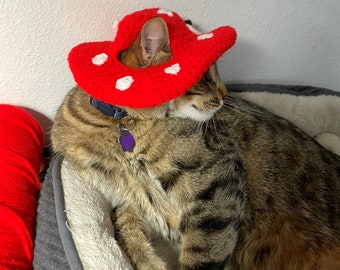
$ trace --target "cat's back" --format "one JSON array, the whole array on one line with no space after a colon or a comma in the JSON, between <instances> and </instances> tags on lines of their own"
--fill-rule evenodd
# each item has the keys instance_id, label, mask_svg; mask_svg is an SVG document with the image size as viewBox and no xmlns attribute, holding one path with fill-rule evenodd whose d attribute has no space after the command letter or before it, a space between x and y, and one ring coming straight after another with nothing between
<instances>
[{"instance_id":1,"label":"cat's back","mask_svg":"<svg viewBox=\"0 0 340 270\"><path fill-rule=\"evenodd\" d=\"M340 188L339 184L340 178L340 157L322 147L312 138L288 121L273 114L257 106L236 98L228 97L227 106L225 106L221 112L216 115L218 126L216 128L222 136L228 138L240 151L244 159L245 165L249 173L253 172L252 178L256 176L255 171L267 179L276 176L281 179L285 179L283 183L287 181L298 182L297 179L307 178L322 182L327 179L337 185L336 189ZM295 176L291 179L289 176Z\"/></svg>"},{"instance_id":2,"label":"cat's back","mask_svg":"<svg viewBox=\"0 0 340 270\"><path fill-rule=\"evenodd\" d=\"M234 257L236 265L241 269L276 269L277 265L282 265L282 269L340 269L340 223L340 158L319 145L315 141L289 122L241 100L230 98L226 106L217 116L218 130L222 133L220 137L228 137L239 151L242 158L246 179L246 185L248 198L246 208L246 217L239 244Z\"/></svg>"}]
</instances>

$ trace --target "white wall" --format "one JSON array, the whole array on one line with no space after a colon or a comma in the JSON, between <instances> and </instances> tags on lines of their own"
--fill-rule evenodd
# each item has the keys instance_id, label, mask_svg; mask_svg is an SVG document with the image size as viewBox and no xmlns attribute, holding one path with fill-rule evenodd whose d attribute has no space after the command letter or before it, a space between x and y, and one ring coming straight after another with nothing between
<instances>
[{"instance_id":1,"label":"white wall","mask_svg":"<svg viewBox=\"0 0 340 270\"><path fill-rule=\"evenodd\" d=\"M0 0L0 103L9 103L30 108L43 115L38 118L46 130L65 94L74 84L66 59L70 49L81 42L103 40L112 40L112 27L115 20L130 12L147 7L161 7L175 11L185 18L190 18L201 30L208 31L221 25L229 24L235 27L238 33L238 40L235 46L219 60L220 72L225 82L251 82L297 84L306 84L330 88L340 92L340 0L334 0L250 0L246 1L230 0L201 0L191 1L173 0L169 1L133 0Z\"/></svg>"}]
</instances>

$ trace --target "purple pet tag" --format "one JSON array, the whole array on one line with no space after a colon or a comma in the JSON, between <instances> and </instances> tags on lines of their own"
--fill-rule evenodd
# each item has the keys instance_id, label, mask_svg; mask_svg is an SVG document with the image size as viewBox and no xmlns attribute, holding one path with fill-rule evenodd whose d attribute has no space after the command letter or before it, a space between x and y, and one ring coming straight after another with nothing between
<instances>
[{"instance_id":1,"label":"purple pet tag","mask_svg":"<svg viewBox=\"0 0 340 270\"><path fill-rule=\"evenodd\" d=\"M124 125L120 123L118 127L119 127L120 136L119 137L118 141L120 144L124 152L125 151L132 152L134 148L135 144L135 142L134 138L128 129L126 129Z\"/></svg>"}]
</instances>

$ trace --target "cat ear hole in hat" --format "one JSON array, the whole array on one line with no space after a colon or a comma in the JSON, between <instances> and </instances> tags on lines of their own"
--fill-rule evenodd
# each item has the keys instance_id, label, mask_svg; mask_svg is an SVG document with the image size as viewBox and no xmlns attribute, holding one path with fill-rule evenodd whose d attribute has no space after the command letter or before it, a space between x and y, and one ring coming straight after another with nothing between
<instances>
[{"instance_id":1,"label":"cat ear hole in hat","mask_svg":"<svg viewBox=\"0 0 340 270\"><path fill-rule=\"evenodd\" d=\"M170 60L172 55L170 48L170 42L167 24L161 17L155 17L150 19L143 25L138 37L130 46L127 50L121 52L120 57L120 61L125 65L135 68L144 68L149 66L158 65L166 62Z\"/></svg>"},{"instance_id":2,"label":"cat ear hole in hat","mask_svg":"<svg viewBox=\"0 0 340 270\"><path fill-rule=\"evenodd\" d=\"M159 17L155 17L146 22L142 28L141 33L141 59L144 63L147 66L155 64L160 64L166 62L170 59L171 55L170 48L170 43L167 25L163 19Z\"/></svg>"}]
</instances>

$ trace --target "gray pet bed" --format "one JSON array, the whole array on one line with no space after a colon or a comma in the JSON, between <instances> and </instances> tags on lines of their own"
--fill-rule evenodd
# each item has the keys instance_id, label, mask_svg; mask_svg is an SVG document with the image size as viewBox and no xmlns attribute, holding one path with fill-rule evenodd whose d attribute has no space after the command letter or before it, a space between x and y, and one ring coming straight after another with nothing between
<instances>
[{"instance_id":1,"label":"gray pet bed","mask_svg":"<svg viewBox=\"0 0 340 270\"><path fill-rule=\"evenodd\" d=\"M276 114L289 120L313 137L321 133L327 132L340 136L340 93L329 90L313 87L303 86L264 85L254 84L236 84L227 86L231 95L238 96L262 106ZM52 159L48 172L43 181L37 212L37 222L33 265L35 269L91 269L88 267L83 266L83 261L80 257L73 238L68 226L68 218L65 212L64 192L62 183L61 170L62 158L57 156ZM99 266L97 269L104 269Z\"/></svg>"},{"instance_id":2,"label":"gray pet bed","mask_svg":"<svg viewBox=\"0 0 340 270\"><path fill-rule=\"evenodd\" d=\"M59 156L54 156L50 163L48 171L43 182L37 210L37 220L35 244L33 264L34 269L83 269L83 268L73 241L72 235L67 226L67 219L65 211L64 196L61 180L61 170L62 158Z\"/></svg>"}]
</instances>

